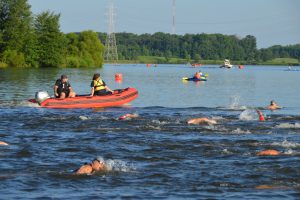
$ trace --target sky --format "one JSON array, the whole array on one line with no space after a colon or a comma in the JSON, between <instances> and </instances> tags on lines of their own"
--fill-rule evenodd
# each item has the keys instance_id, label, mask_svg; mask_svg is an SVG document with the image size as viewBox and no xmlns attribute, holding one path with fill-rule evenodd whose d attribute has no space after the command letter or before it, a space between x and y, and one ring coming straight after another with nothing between
<instances>
[{"instance_id":1,"label":"sky","mask_svg":"<svg viewBox=\"0 0 300 200\"><path fill-rule=\"evenodd\" d=\"M176 34L197 33L219 33L229 35L236 35L243 38L247 35L254 35L257 39L257 44L258 48L264 48L279 44L279 45L300 44L300 0L176 0ZM29 0L33 13L37 14L43 11L49 10L61 14L61 30L66 33L71 32L79 32L85 30L91 30L99 32L107 32L108 28L107 17L107 13L109 2L113 2L116 12L115 32L127 32L139 34L161 32L172 33L172 4L173 0Z\"/></svg>"}]
</instances>

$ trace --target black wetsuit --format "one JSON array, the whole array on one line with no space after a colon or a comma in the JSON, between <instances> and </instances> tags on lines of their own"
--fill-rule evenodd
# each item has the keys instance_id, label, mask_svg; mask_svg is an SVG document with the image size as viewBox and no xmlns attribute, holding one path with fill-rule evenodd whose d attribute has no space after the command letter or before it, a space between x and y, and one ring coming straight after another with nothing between
<instances>
[{"instance_id":1,"label":"black wetsuit","mask_svg":"<svg viewBox=\"0 0 300 200\"><path fill-rule=\"evenodd\" d=\"M55 97L59 98L60 97L62 92L63 92L67 95L65 96L68 97L70 93L70 88L71 86L69 82L65 82L64 84L61 80L62 79L58 79L55 84L55 86L59 87L57 89L58 96Z\"/></svg>"}]
</instances>

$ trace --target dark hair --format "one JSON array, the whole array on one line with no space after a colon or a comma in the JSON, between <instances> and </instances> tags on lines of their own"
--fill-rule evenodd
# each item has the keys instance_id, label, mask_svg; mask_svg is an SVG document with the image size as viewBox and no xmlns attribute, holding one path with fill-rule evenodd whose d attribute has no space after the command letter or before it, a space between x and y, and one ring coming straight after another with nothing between
<instances>
[{"instance_id":1,"label":"dark hair","mask_svg":"<svg viewBox=\"0 0 300 200\"><path fill-rule=\"evenodd\" d=\"M93 80L97 80L100 76L99 72L98 74L97 72L95 75L94 73Z\"/></svg>"},{"instance_id":2,"label":"dark hair","mask_svg":"<svg viewBox=\"0 0 300 200\"><path fill-rule=\"evenodd\" d=\"M63 74L62 76L61 74L61 79L67 79L68 77L67 76Z\"/></svg>"}]
</instances>

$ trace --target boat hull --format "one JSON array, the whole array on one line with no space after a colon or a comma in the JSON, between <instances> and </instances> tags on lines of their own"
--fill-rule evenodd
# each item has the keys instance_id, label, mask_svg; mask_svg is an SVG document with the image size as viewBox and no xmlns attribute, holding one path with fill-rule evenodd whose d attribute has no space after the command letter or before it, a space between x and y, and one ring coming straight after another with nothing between
<instances>
[{"instance_id":1,"label":"boat hull","mask_svg":"<svg viewBox=\"0 0 300 200\"><path fill-rule=\"evenodd\" d=\"M116 107L121 106L132 101L138 97L138 91L134 88L127 88L125 89L119 90L115 90L114 93L115 94L103 96L91 96L85 95L81 96L77 96L73 98L67 98L63 99L51 98L44 101L40 103L40 106L46 108L56 108L67 109L88 108L93 108L112 107ZM28 100L31 101L32 103L32 100Z\"/></svg>"}]
</instances>

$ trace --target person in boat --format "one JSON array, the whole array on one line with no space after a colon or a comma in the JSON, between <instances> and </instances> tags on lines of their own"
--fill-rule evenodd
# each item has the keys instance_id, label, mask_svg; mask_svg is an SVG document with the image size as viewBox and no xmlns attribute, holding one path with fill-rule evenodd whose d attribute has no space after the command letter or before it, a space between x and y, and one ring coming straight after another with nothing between
<instances>
[{"instance_id":1,"label":"person in boat","mask_svg":"<svg viewBox=\"0 0 300 200\"><path fill-rule=\"evenodd\" d=\"M270 103L270 104L267 108L271 110L281 109L281 108L276 102L272 100Z\"/></svg>"},{"instance_id":2,"label":"person in boat","mask_svg":"<svg viewBox=\"0 0 300 200\"><path fill-rule=\"evenodd\" d=\"M196 72L193 78L194 79L200 79L202 74L202 72L200 71L198 72Z\"/></svg>"},{"instance_id":3,"label":"person in boat","mask_svg":"<svg viewBox=\"0 0 300 200\"><path fill-rule=\"evenodd\" d=\"M91 83L91 96L100 96L109 95L113 94L113 92L100 77L100 74L98 73L93 75L93 81Z\"/></svg>"},{"instance_id":4,"label":"person in boat","mask_svg":"<svg viewBox=\"0 0 300 200\"><path fill-rule=\"evenodd\" d=\"M187 121L187 124L202 125L212 125L217 124L217 121L212 119L204 118L193 118L195 119L191 119Z\"/></svg>"},{"instance_id":5,"label":"person in boat","mask_svg":"<svg viewBox=\"0 0 300 200\"><path fill-rule=\"evenodd\" d=\"M78 175L90 175L95 172L105 171L107 168L103 160L104 159L99 158L95 158L91 163L84 163L81 167L74 171L75 174Z\"/></svg>"},{"instance_id":6,"label":"person in boat","mask_svg":"<svg viewBox=\"0 0 300 200\"><path fill-rule=\"evenodd\" d=\"M76 94L73 90L69 82L68 81L68 77L65 75L61 75L61 78L56 80L56 82L54 86L54 94L56 98L64 99L65 98L71 98L76 96Z\"/></svg>"}]
</instances>

